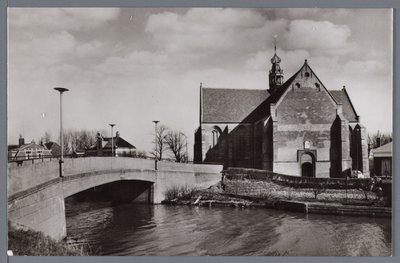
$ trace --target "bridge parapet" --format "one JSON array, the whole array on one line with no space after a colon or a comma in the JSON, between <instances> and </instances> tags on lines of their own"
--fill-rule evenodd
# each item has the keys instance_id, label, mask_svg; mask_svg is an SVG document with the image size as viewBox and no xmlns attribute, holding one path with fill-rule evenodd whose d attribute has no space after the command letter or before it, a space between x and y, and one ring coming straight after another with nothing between
<instances>
[{"instance_id":1,"label":"bridge parapet","mask_svg":"<svg viewBox=\"0 0 400 263\"><path fill-rule=\"evenodd\" d=\"M24 166L17 166L13 164L8 165L7 184L7 195L10 196L14 194L46 183L59 177L59 164L57 160L42 162ZM154 160L150 160L135 158L113 157L86 157L88 158L65 159L63 167L64 175L68 176L102 171L125 170L135 169L146 170L154 170ZM222 169L222 165L210 165L186 163L177 163L161 161L158 165L159 171L178 171L189 172L199 174L219 173Z\"/></svg>"},{"instance_id":2,"label":"bridge parapet","mask_svg":"<svg viewBox=\"0 0 400 263\"><path fill-rule=\"evenodd\" d=\"M14 194L48 182L59 177L59 163L56 159L51 161L35 163L30 165L18 166L13 163L8 164L7 183L7 195L10 196ZM88 158L65 159L63 167L64 173L65 176L102 171L134 169L154 169L154 162L155 161L135 158L100 157L86 157Z\"/></svg>"}]
</instances>

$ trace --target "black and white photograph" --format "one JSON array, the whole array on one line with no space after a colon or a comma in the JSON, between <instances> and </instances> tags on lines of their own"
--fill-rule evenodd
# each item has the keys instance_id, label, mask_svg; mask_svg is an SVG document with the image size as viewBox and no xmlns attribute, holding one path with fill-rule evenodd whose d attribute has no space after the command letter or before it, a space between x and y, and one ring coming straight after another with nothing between
<instances>
[{"instance_id":1,"label":"black and white photograph","mask_svg":"<svg viewBox=\"0 0 400 263\"><path fill-rule=\"evenodd\" d=\"M274 257L391 257L393 253L392 201L393 103L393 8L213 8L9 7L7 15L7 256L255 256Z\"/></svg>"}]
</instances>

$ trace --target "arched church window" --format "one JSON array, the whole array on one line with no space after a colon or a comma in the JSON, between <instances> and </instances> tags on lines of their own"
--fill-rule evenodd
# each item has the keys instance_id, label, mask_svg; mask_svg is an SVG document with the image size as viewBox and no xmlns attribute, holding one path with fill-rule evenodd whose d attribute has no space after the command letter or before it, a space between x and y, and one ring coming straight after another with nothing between
<instances>
[{"instance_id":1,"label":"arched church window","mask_svg":"<svg viewBox=\"0 0 400 263\"><path fill-rule=\"evenodd\" d=\"M315 83L315 86L318 90L320 87L321 86L317 83Z\"/></svg>"},{"instance_id":2,"label":"arched church window","mask_svg":"<svg viewBox=\"0 0 400 263\"><path fill-rule=\"evenodd\" d=\"M220 134L217 128L213 128L215 129L212 132L212 146L215 147L218 143Z\"/></svg>"},{"instance_id":3,"label":"arched church window","mask_svg":"<svg viewBox=\"0 0 400 263\"><path fill-rule=\"evenodd\" d=\"M300 84L298 83L295 84L297 88L300 88Z\"/></svg>"},{"instance_id":4,"label":"arched church window","mask_svg":"<svg viewBox=\"0 0 400 263\"><path fill-rule=\"evenodd\" d=\"M305 77L309 77L310 76L309 72L306 72L305 75Z\"/></svg>"}]
</instances>

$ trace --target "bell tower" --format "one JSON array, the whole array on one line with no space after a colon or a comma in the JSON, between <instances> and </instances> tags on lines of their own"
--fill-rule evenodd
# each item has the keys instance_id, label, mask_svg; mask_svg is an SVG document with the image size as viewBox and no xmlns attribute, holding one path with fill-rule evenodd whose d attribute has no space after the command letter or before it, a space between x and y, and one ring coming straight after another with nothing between
<instances>
[{"instance_id":1,"label":"bell tower","mask_svg":"<svg viewBox=\"0 0 400 263\"><path fill-rule=\"evenodd\" d=\"M276 44L278 43L276 40L276 35L273 37L275 38L273 43L274 43L275 52L273 57L271 59L272 67L270 71L269 72L269 90L270 94L272 94L283 84L284 80L284 75L283 71L280 66L281 58L278 57L276 53Z\"/></svg>"}]
</instances>

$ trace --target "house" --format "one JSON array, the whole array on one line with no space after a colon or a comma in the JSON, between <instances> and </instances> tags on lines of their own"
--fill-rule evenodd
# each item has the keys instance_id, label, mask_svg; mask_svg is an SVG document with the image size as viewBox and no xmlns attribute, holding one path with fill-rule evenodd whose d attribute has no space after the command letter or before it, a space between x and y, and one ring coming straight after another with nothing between
<instances>
[{"instance_id":1,"label":"house","mask_svg":"<svg viewBox=\"0 0 400 263\"><path fill-rule=\"evenodd\" d=\"M195 133L194 160L197 163L208 163L223 164L225 168L230 167L240 167L262 169L289 175L311 177L331 177L336 178L350 176L351 170L361 171L365 177L369 177L368 152L366 130L362 124L344 86L342 90L328 90L312 69L306 60L299 70L285 82L284 73L280 65L281 60L275 52L271 60L272 67L269 73L269 89L262 90L207 88L200 86L200 124Z\"/></svg>"},{"instance_id":2,"label":"house","mask_svg":"<svg viewBox=\"0 0 400 263\"><path fill-rule=\"evenodd\" d=\"M72 158L81 158L86 156L85 153L85 151L75 150L74 150L71 155Z\"/></svg>"},{"instance_id":3,"label":"house","mask_svg":"<svg viewBox=\"0 0 400 263\"><path fill-rule=\"evenodd\" d=\"M32 140L30 144L25 144L24 138L20 135L19 141L19 145L16 147L17 146L12 146L10 145L8 153L8 157L9 161L21 161L30 159L34 159L52 157L51 151L47 149L47 147L41 144L36 144L34 140Z\"/></svg>"},{"instance_id":4,"label":"house","mask_svg":"<svg viewBox=\"0 0 400 263\"><path fill-rule=\"evenodd\" d=\"M49 143L45 143L46 148L51 151L52 156L55 157L60 156L61 154L61 149L60 145L56 144L58 143L52 142L47 142Z\"/></svg>"},{"instance_id":5,"label":"house","mask_svg":"<svg viewBox=\"0 0 400 263\"><path fill-rule=\"evenodd\" d=\"M374 175L379 176L392 176L392 142L388 142L390 143L384 144L384 145L372 150L373 160L374 166L373 171Z\"/></svg>"},{"instance_id":6,"label":"house","mask_svg":"<svg viewBox=\"0 0 400 263\"><path fill-rule=\"evenodd\" d=\"M85 156L112 156L112 150L114 147L114 156L121 156L130 155L137 148L122 138L120 137L120 133L116 131L116 137L104 137L99 133L97 133L97 139L95 144L85 150Z\"/></svg>"}]
</instances>

